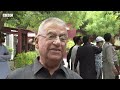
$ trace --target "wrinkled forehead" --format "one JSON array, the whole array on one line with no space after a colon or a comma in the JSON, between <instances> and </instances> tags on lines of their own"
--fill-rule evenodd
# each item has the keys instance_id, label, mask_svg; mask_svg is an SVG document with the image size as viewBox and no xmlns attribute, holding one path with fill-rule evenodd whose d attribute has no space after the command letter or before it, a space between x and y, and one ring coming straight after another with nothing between
<instances>
[{"instance_id":1,"label":"wrinkled forehead","mask_svg":"<svg viewBox=\"0 0 120 90\"><path fill-rule=\"evenodd\" d=\"M66 29L67 26L65 24L57 23L52 22L54 23L50 22L49 22L47 23L43 26L43 32L47 34L47 33L52 32L59 34L62 33L67 34L67 27Z\"/></svg>"}]
</instances>

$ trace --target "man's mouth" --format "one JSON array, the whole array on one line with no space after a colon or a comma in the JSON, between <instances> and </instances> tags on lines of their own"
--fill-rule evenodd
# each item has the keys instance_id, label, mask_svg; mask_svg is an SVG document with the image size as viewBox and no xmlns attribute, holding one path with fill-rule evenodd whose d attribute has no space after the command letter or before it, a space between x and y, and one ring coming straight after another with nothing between
<instances>
[{"instance_id":1,"label":"man's mouth","mask_svg":"<svg viewBox=\"0 0 120 90\"><path fill-rule=\"evenodd\" d=\"M55 48L49 50L58 51L62 51L59 49L53 49Z\"/></svg>"}]
</instances>

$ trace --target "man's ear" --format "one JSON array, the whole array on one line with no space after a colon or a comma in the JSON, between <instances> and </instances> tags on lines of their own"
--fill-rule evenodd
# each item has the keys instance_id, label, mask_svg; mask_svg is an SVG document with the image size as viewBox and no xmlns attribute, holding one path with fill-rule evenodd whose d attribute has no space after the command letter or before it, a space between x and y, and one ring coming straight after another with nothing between
<instances>
[{"instance_id":1,"label":"man's ear","mask_svg":"<svg viewBox=\"0 0 120 90\"><path fill-rule=\"evenodd\" d=\"M35 44L35 48L38 49L38 44Z\"/></svg>"},{"instance_id":2,"label":"man's ear","mask_svg":"<svg viewBox=\"0 0 120 90\"><path fill-rule=\"evenodd\" d=\"M38 45L38 38L36 36L35 41L35 48L38 49L39 48Z\"/></svg>"}]
</instances>

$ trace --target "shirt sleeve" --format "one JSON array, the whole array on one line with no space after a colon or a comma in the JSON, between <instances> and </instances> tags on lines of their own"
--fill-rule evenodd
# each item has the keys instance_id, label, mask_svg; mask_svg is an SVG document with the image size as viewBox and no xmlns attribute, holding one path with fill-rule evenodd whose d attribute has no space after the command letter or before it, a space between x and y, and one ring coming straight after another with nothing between
<instances>
[{"instance_id":1,"label":"shirt sleeve","mask_svg":"<svg viewBox=\"0 0 120 90\"><path fill-rule=\"evenodd\" d=\"M72 49L74 47L71 47L67 55L67 61L69 64L71 55Z\"/></svg>"},{"instance_id":2,"label":"shirt sleeve","mask_svg":"<svg viewBox=\"0 0 120 90\"><path fill-rule=\"evenodd\" d=\"M98 54L102 52L102 48L100 48L93 46L94 52L96 54Z\"/></svg>"},{"instance_id":3,"label":"shirt sleeve","mask_svg":"<svg viewBox=\"0 0 120 90\"><path fill-rule=\"evenodd\" d=\"M112 46L108 46L106 49L106 57L109 64L113 67L116 67L114 66L113 57Z\"/></svg>"},{"instance_id":4,"label":"shirt sleeve","mask_svg":"<svg viewBox=\"0 0 120 90\"><path fill-rule=\"evenodd\" d=\"M78 62L80 59L80 54L81 56L80 52L80 48L78 47L75 60L74 65L74 69L76 69Z\"/></svg>"}]
</instances>

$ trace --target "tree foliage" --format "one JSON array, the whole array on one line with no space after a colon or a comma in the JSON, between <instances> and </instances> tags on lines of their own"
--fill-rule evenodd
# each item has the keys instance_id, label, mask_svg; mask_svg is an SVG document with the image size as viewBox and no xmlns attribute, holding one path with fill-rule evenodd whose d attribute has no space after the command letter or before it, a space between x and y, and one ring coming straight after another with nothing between
<instances>
[{"instance_id":1,"label":"tree foliage","mask_svg":"<svg viewBox=\"0 0 120 90\"><path fill-rule=\"evenodd\" d=\"M86 12L88 13L86 17L87 20L88 18L89 22L88 24L85 28L85 29L87 32L88 33L94 34L93 33L98 35L102 35L109 32L109 33L114 34L118 33L120 26L120 20L118 18L119 13L114 14L112 11L101 11L97 12L99 11L96 11L92 12Z\"/></svg>"},{"instance_id":2,"label":"tree foliage","mask_svg":"<svg viewBox=\"0 0 120 90\"><path fill-rule=\"evenodd\" d=\"M74 26L72 27L78 28L82 23L82 17L84 17L84 16L83 14L79 14L83 12L75 11L13 11L13 13L14 17L12 18L7 19L4 25L8 27L13 27L20 28L37 30L38 28L38 27L43 20L49 17L57 17L61 19L62 19L68 23L70 23Z\"/></svg>"},{"instance_id":3,"label":"tree foliage","mask_svg":"<svg viewBox=\"0 0 120 90\"><path fill-rule=\"evenodd\" d=\"M57 17L63 20L68 23L70 23L72 24L74 28L79 29L81 29L85 31L90 34L102 35L107 32L109 32L113 34L116 34L118 31L120 27L120 12L118 11L13 11L13 13L14 17L12 18L8 18L5 23L4 25L10 27L21 28L33 30L37 30L38 28L38 27L43 20L49 17Z\"/></svg>"},{"instance_id":4,"label":"tree foliage","mask_svg":"<svg viewBox=\"0 0 120 90\"><path fill-rule=\"evenodd\" d=\"M2 16L4 15L3 14L7 13L11 13L11 11L0 11L0 30L1 30L3 26L4 28L4 23L7 18Z\"/></svg>"}]
</instances>

